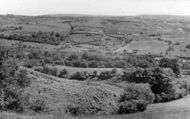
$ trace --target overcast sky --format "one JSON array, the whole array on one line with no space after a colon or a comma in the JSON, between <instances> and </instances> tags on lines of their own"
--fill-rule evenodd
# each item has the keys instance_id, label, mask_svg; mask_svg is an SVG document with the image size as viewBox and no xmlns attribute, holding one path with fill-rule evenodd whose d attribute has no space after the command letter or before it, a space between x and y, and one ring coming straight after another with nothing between
<instances>
[{"instance_id":1,"label":"overcast sky","mask_svg":"<svg viewBox=\"0 0 190 119\"><path fill-rule=\"evenodd\" d=\"M103 15L129 15L150 14L160 14L181 15L189 15L190 17L190 0L0 0L0 14L7 14L28 15L33 15L54 14L84 14Z\"/></svg>"}]
</instances>

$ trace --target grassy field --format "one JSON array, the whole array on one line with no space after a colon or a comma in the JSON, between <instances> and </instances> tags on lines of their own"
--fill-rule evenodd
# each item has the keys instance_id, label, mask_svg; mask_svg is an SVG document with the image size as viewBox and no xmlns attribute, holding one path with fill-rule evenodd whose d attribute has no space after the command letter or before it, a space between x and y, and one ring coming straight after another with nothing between
<instances>
[{"instance_id":1,"label":"grassy field","mask_svg":"<svg viewBox=\"0 0 190 119\"><path fill-rule=\"evenodd\" d=\"M163 53L163 55L166 51L168 47L168 44L164 42L153 40L141 40L143 41L139 40L141 41L134 41L121 48L116 51L119 52L120 52L126 49L126 50L130 50L128 51L135 49L133 50L138 50L138 52L136 53L141 54L148 54L148 53L152 54L156 54L160 55L158 54Z\"/></svg>"}]
</instances>

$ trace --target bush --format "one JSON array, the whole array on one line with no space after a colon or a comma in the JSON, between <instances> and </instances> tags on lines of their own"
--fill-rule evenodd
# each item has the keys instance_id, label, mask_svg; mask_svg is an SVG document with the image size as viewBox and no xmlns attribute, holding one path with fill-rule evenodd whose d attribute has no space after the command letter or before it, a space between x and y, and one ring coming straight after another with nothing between
<instances>
[{"instance_id":1,"label":"bush","mask_svg":"<svg viewBox=\"0 0 190 119\"><path fill-rule=\"evenodd\" d=\"M126 101L119 104L118 114L125 114L134 113L138 111L137 108L136 104L134 102L130 101Z\"/></svg>"},{"instance_id":2,"label":"bush","mask_svg":"<svg viewBox=\"0 0 190 119\"><path fill-rule=\"evenodd\" d=\"M37 51L33 50L33 52L32 50L28 56L29 59L38 59L36 60L42 59L42 53L39 51Z\"/></svg>"},{"instance_id":3,"label":"bush","mask_svg":"<svg viewBox=\"0 0 190 119\"><path fill-rule=\"evenodd\" d=\"M69 114L71 114L75 116L87 113L84 111L82 106L72 105L68 105L66 108L65 112Z\"/></svg>"},{"instance_id":4,"label":"bush","mask_svg":"<svg viewBox=\"0 0 190 119\"><path fill-rule=\"evenodd\" d=\"M72 54L68 57L67 58L68 61L78 60L79 58L79 56L75 54Z\"/></svg>"},{"instance_id":5,"label":"bush","mask_svg":"<svg viewBox=\"0 0 190 119\"><path fill-rule=\"evenodd\" d=\"M138 69L131 73L125 73L124 72L125 76L123 80L127 80L128 82L139 83L146 83L150 84L152 92L156 95L155 103L156 102L164 102L172 100L179 98L182 93L183 95L185 89L181 89L182 83L179 82L175 76L175 75L172 70L168 69L156 68L148 68L146 69Z\"/></svg>"},{"instance_id":6,"label":"bush","mask_svg":"<svg viewBox=\"0 0 190 119\"><path fill-rule=\"evenodd\" d=\"M72 66L76 67L80 67L84 68L88 67L87 63L79 60L74 60L76 61L72 61Z\"/></svg>"},{"instance_id":7,"label":"bush","mask_svg":"<svg viewBox=\"0 0 190 119\"><path fill-rule=\"evenodd\" d=\"M118 61L116 61L114 65L114 67L121 68L125 68L126 66L126 62L122 60Z\"/></svg>"},{"instance_id":8,"label":"bush","mask_svg":"<svg viewBox=\"0 0 190 119\"><path fill-rule=\"evenodd\" d=\"M119 114L126 113L133 113L141 111L144 111L146 109L147 105L153 103L155 97L154 96L154 95L151 90L149 85L147 84L127 84L125 87L125 93L122 95L121 96L119 102L119 107L118 112Z\"/></svg>"},{"instance_id":9,"label":"bush","mask_svg":"<svg viewBox=\"0 0 190 119\"><path fill-rule=\"evenodd\" d=\"M37 112L43 112L47 110L46 104L45 104L44 100L40 99L35 99L37 100L31 100L33 101L29 102L29 109L34 111Z\"/></svg>"},{"instance_id":10,"label":"bush","mask_svg":"<svg viewBox=\"0 0 190 119\"><path fill-rule=\"evenodd\" d=\"M87 79L89 75L87 72L77 72L73 74L70 76L70 79L79 80L79 81L83 81Z\"/></svg>"},{"instance_id":11,"label":"bush","mask_svg":"<svg viewBox=\"0 0 190 119\"><path fill-rule=\"evenodd\" d=\"M37 113L42 112L46 112L48 108L46 105L46 102L45 104L44 99L35 97L35 98L29 96L31 95L26 94L22 94L22 100L20 101L22 101L21 105L22 103L22 108L20 110L21 112L25 112L26 113L31 111L35 112L39 112Z\"/></svg>"},{"instance_id":12,"label":"bush","mask_svg":"<svg viewBox=\"0 0 190 119\"><path fill-rule=\"evenodd\" d=\"M160 61L160 67L169 68L171 68L176 75L180 75L180 67L178 63L178 60L176 59L172 59L162 58Z\"/></svg>"},{"instance_id":13,"label":"bush","mask_svg":"<svg viewBox=\"0 0 190 119\"><path fill-rule=\"evenodd\" d=\"M98 80L107 80L112 78L117 77L117 69L113 69L110 71L102 71L98 77Z\"/></svg>"},{"instance_id":14,"label":"bush","mask_svg":"<svg viewBox=\"0 0 190 119\"><path fill-rule=\"evenodd\" d=\"M190 49L190 44L189 44L185 47L188 49Z\"/></svg>"},{"instance_id":15,"label":"bush","mask_svg":"<svg viewBox=\"0 0 190 119\"><path fill-rule=\"evenodd\" d=\"M122 102L134 100L138 100L140 99L144 101L148 104L149 104L153 103L154 99L154 95L153 92L152 92L150 87L149 84L127 84L124 86L125 92L121 97L119 101L120 102Z\"/></svg>"},{"instance_id":16,"label":"bush","mask_svg":"<svg viewBox=\"0 0 190 119\"><path fill-rule=\"evenodd\" d=\"M19 71L17 63L15 59L11 59L5 59L2 61L0 61L1 62L0 65L0 84L0 110L5 111L9 110L16 111L20 111L22 107L22 98L21 93L25 90L23 89L27 87L30 85L31 81L27 76L27 72L25 70L21 70ZM3 58L0 58L0 59L4 59Z\"/></svg>"},{"instance_id":17,"label":"bush","mask_svg":"<svg viewBox=\"0 0 190 119\"><path fill-rule=\"evenodd\" d=\"M89 62L88 66L91 68L96 68L101 67L99 63L100 62L94 61L90 61L92 62Z\"/></svg>"},{"instance_id":18,"label":"bush","mask_svg":"<svg viewBox=\"0 0 190 119\"><path fill-rule=\"evenodd\" d=\"M28 67L26 68L30 68L38 66L42 66L43 64L44 63L40 60L32 59L28 59L30 60L25 61L23 66Z\"/></svg>"},{"instance_id":19,"label":"bush","mask_svg":"<svg viewBox=\"0 0 190 119\"><path fill-rule=\"evenodd\" d=\"M148 104L145 102L141 100L137 100L135 101L126 101L119 104L118 114L128 114L137 112L141 112L146 110Z\"/></svg>"},{"instance_id":20,"label":"bush","mask_svg":"<svg viewBox=\"0 0 190 119\"><path fill-rule=\"evenodd\" d=\"M57 68L51 68L47 66L44 66L41 70L40 72L50 75L55 76L57 76L58 72Z\"/></svg>"},{"instance_id":21,"label":"bush","mask_svg":"<svg viewBox=\"0 0 190 119\"><path fill-rule=\"evenodd\" d=\"M64 78L68 77L69 73L66 69L63 69L62 72L61 70L58 76L58 77L63 78Z\"/></svg>"}]
</instances>

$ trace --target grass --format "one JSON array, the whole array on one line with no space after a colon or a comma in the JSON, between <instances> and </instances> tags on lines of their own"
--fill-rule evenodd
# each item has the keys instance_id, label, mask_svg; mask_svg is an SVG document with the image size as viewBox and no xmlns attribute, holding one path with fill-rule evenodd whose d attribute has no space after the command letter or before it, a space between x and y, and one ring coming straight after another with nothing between
<instances>
[{"instance_id":1,"label":"grass","mask_svg":"<svg viewBox=\"0 0 190 119\"><path fill-rule=\"evenodd\" d=\"M60 78L55 77L41 73L29 69L26 70L29 72L29 76L34 80L30 86L30 87L25 90L24 94L29 95L30 95L30 98L34 99L38 98L43 99L46 104L47 104L48 110L49 112L53 112L57 109L63 109L65 112L68 108L68 106L71 106L71 110L73 108L80 108L79 112L88 114L91 113L96 113L96 111L99 113L110 113L115 112L116 108L116 103L120 96L123 92L124 91L122 88L113 86L111 85L98 82L92 82L88 83L84 82L71 80Z\"/></svg>"},{"instance_id":2,"label":"grass","mask_svg":"<svg viewBox=\"0 0 190 119\"><path fill-rule=\"evenodd\" d=\"M124 50L124 49L128 50L132 50L135 49L140 50L136 53L141 54L146 54L150 53L153 54L157 54L159 55L162 51L163 55L166 51L168 47L167 43L161 41L151 40L141 40L143 41L139 40L141 41L134 41L119 49L118 50L119 52Z\"/></svg>"},{"instance_id":3,"label":"grass","mask_svg":"<svg viewBox=\"0 0 190 119\"><path fill-rule=\"evenodd\" d=\"M24 115L13 113L5 112L1 112L0 115L0 119L53 119L53 116L47 115L36 115L34 116Z\"/></svg>"}]
</instances>

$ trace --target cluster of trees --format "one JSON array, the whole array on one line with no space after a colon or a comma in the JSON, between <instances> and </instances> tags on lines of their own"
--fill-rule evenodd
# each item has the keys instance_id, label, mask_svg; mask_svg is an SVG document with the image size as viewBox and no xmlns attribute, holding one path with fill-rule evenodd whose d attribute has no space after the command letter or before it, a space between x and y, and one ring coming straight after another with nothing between
<instances>
[{"instance_id":1,"label":"cluster of trees","mask_svg":"<svg viewBox=\"0 0 190 119\"><path fill-rule=\"evenodd\" d=\"M132 84L127 84L124 86L125 92L123 95L122 94L119 100L118 111L117 113L122 114L139 112L140 110L140 112L146 110L148 104L154 103L153 102L155 98L155 97L152 91L151 90L150 86L147 84L138 84L130 83Z\"/></svg>"},{"instance_id":2,"label":"cluster of trees","mask_svg":"<svg viewBox=\"0 0 190 119\"><path fill-rule=\"evenodd\" d=\"M150 86L152 91L155 95L155 99L154 102L165 102L183 97L185 95L189 92L189 89L190 83L186 83L186 85L184 85L184 79L176 78L176 74L174 74L172 70L168 68L169 69L163 68L158 67L156 68L144 68L146 69L139 68L132 72L126 71L128 72L124 72L124 74L122 77L122 79L128 82L133 83L148 83Z\"/></svg>"},{"instance_id":3,"label":"cluster of trees","mask_svg":"<svg viewBox=\"0 0 190 119\"><path fill-rule=\"evenodd\" d=\"M69 77L67 77L73 80L78 80L82 81L87 80L108 80L114 78L119 78L120 74L118 74L116 69L114 69L110 71L103 71L99 73L97 71L91 72L90 73L85 71L86 72L78 72L74 73Z\"/></svg>"},{"instance_id":4,"label":"cluster of trees","mask_svg":"<svg viewBox=\"0 0 190 119\"><path fill-rule=\"evenodd\" d=\"M0 48L0 91L0 111L12 111L21 112L30 110L37 111L42 111L44 105L43 104L45 103L38 103L40 102L44 102L41 100L37 100L29 101L30 98L23 94L24 90L31 84L31 80L27 75L27 74L26 70L20 69L18 64L20 64L18 60L11 57L13 54L9 50L4 48ZM41 110L36 110L36 109L40 109Z\"/></svg>"},{"instance_id":5,"label":"cluster of trees","mask_svg":"<svg viewBox=\"0 0 190 119\"><path fill-rule=\"evenodd\" d=\"M62 78L68 78L72 80L78 80L80 81L89 80L87 79L92 80L108 80L114 78L120 78L121 76L122 75L118 73L117 69L113 69L109 71L101 71L99 74L98 71L90 72L85 71L83 72L76 72L72 74L69 74L69 71L65 70L67 69L64 69L60 71L55 67L49 66L44 66L41 68L35 68L35 70L40 72L43 73L54 76Z\"/></svg>"},{"instance_id":6,"label":"cluster of trees","mask_svg":"<svg viewBox=\"0 0 190 119\"><path fill-rule=\"evenodd\" d=\"M94 68L120 68L133 67L131 66L137 67L141 67L143 68L157 66L156 62L153 56L147 56L149 55L143 56L133 56L121 57L123 58L118 57L112 58L114 57L108 57L97 55L93 55L86 53L85 53L80 56L73 54L67 57L67 59L65 61L65 65L75 67L80 67L87 68L85 67Z\"/></svg>"},{"instance_id":7,"label":"cluster of trees","mask_svg":"<svg viewBox=\"0 0 190 119\"><path fill-rule=\"evenodd\" d=\"M0 31L4 32L5 31L18 30L22 30L24 28L21 26L7 26L2 28L1 27Z\"/></svg>"},{"instance_id":8,"label":"cluster of trees","mask_svg":"<svg viewBox=\"0 0 190 119\"><path fill-rule=\"evenodd\" d=\"M81 54L83 55L73 54L69 55L58 53L45 51L45 52L37 50L32 50L28 55L28 59L29 61L27 65L31 65L29 66L32 67L32 65L36 66L38 64L52 64L69 66L73 67L90 68L113 68L140 67L145 68L150 67L154 67L158 66L158 64L154 58L155 57L147 55L143 56L135 56L117 57L109 57L98 55L92 55L87 53ZM36 62L39 61L39 63ZM34 64L32 64L33 62Z\"/></svg>"},{"instance_id":9,"label":"cluster of trees","mask_svg":"<svg viewBox=\"0 0 190 119\"><path fill-rule=\"evenodd\" d=\"M0 38L2 38L10 40L15 40L27 42L32 42L43 43L48 44L57 45L61 42L68 38L68 35L66 34L64 34L56 32L57 33L53 32L44 32L38 31L40 32L34 32L29 35L25 35L20 33L21 34L14 34L6 35L2 34L1 33Z\"/></svg>"},{"instance_id":10,"label":"cluster of trees","mask_svg":"<svg viewBox=\"0 0 190 119\"><path fill-rule=\"evenodd\" d=\"M180 66L177 59L174 59L162 58L159 63L159 66L165 68L170 68L176 75L180 75Z\"/></svg>"}]
</instances>

